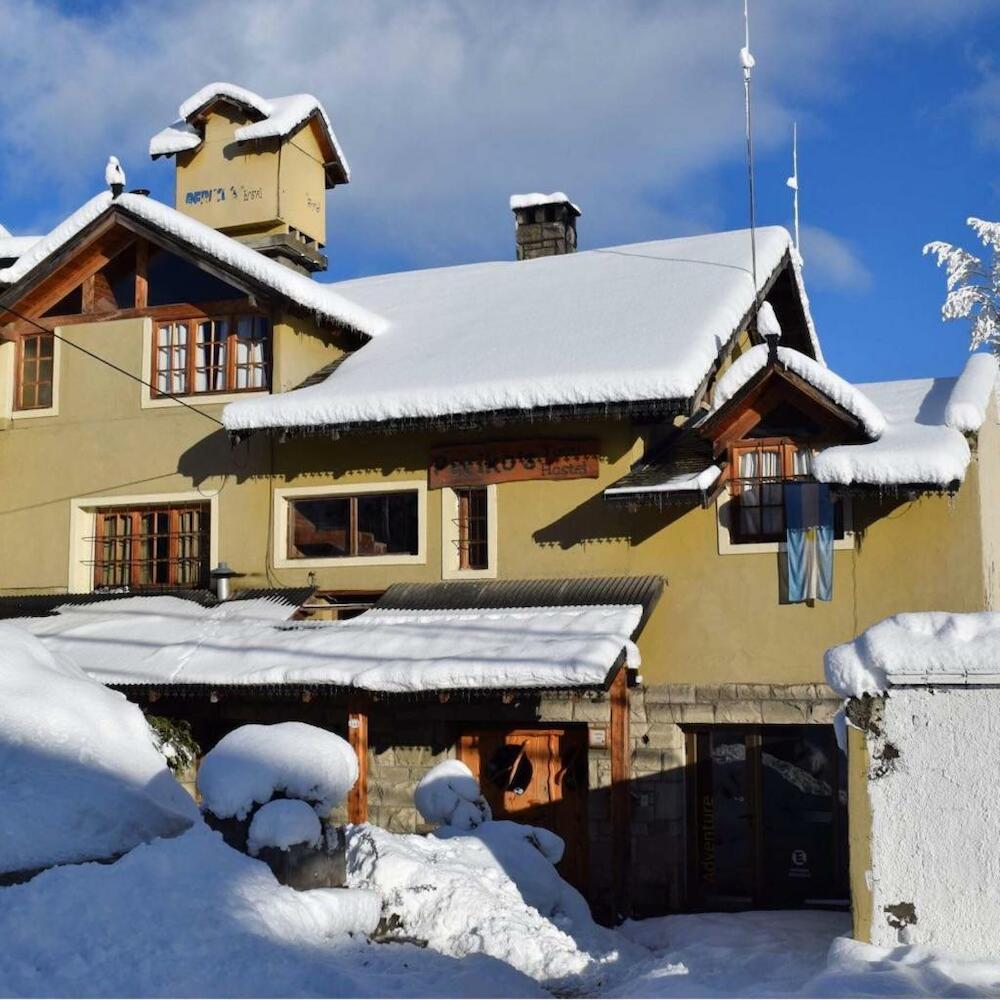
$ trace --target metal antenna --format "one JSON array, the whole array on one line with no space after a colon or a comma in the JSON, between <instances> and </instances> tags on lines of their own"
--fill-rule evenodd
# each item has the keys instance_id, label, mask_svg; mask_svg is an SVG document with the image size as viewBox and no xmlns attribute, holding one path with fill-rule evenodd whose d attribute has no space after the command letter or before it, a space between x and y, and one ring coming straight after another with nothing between
<instances>
[{"instance_id":1,"label":"metal antenna","mask_svg":"<svg viewBox=\"0 0 1000 1000\"><path fill-rule=\"evenodd\" d=\"M793 122L792 162L793 166L792 175L787 179L786 183L793 193L794 239L795 250L799 257L799 266L802 267L802 261L800 247L799 206L799 185L797 163L797 123Z\"/></svg>"},{"instance_id":2,"label":"metal antenna","mask_svg":"<svg viewBox=\"0 0 1000 1000\"><path fill-rule=\"evenodd\" d=\"M758 290L756 244L756 206L751 109L751 71L756 63L749 49L749 21L748 0L744 0L745 43L740 53L744 81L745 99L746 143L749 195L749 213L751 244L752 275L754 292L754 312L756 313L759 295Z\"/></svg>"}]
</instances>

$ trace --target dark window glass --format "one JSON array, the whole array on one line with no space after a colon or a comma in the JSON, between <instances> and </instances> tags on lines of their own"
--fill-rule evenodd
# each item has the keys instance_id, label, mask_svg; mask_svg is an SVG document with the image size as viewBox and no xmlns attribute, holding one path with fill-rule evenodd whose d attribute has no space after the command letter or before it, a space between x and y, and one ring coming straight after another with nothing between
<instances>
[{"instance_id":1,"label":"dark window glass","mask_svg":"<svg viewBox=\"0 0 1000 1000\"><path fill-rule=\"evenodd\" d=\"M245 298L245 293L190 263L170 253L152 248L147 266L148 282L148 306L156 306L183 303L199 303L234 300Z\"/></svg>"},{"instance_id":2,"label":"dark window glass","mask_svg":"<svg viewBox=\"0 0 1000 1000\"><path fill-rule=\"evenodd\" d=\"M418 508L416 491L401 492L318 498L291 502L289 554L291 558L335 558L347 556L379 556L395 554L418 554Z\"/></svg>"}]
</instances>

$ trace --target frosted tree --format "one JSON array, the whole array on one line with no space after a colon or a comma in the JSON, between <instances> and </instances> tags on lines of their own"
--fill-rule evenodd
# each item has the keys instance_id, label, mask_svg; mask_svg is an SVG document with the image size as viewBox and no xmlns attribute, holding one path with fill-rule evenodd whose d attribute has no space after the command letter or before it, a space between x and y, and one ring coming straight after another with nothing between
<instances>
[{"instance_id":1,"label":"frosted tree","mask_svg":"<svg viewBox=\"0 0 1000 1000\"><path fill-rule=\"evenodd\" d=\"M947 293L942 309L942 318L946 320L971 318L971 351L987 343L995 353L1000 353L1000 223L971 218L966 221L990 252L991 261L987 264L979 257L963 248L939 241L928 243L923 249L924 254L934 254L938 265L946 268L947 282Z\"/></svg>"}]
</instances>

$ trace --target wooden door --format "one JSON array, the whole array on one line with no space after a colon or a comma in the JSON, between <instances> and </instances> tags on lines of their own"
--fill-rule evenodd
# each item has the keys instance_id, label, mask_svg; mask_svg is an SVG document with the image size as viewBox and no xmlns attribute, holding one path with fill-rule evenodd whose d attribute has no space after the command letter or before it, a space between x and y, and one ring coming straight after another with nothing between
<instances>
[{"instance_id":1,"label":"wooden door","mask_svg":"<svg viewBox=\"0 0 1000 1000\"><path fill-rule=\"evenodd\" d=\"M582 891L586 889L587 861L587 794L588 776L586 727L490 728L468 731L459 738L460 757L477 777L495 818L515 821L548 829L565 840L566 850L558 869L564 878Z\"/></svg>"}]
</instances>

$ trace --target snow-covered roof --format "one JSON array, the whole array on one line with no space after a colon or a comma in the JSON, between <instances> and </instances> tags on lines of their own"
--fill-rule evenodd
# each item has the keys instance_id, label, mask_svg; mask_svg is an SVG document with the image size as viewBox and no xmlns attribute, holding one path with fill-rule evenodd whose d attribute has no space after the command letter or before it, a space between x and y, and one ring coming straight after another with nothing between
<instances>
[{"instance_id":1,"label":"snow-covered roof","mask_svg":"<svg viewBox=\"0 0 1000 1000\"><path fill-rule=\"evenodd\" d=\"M699 472L674 475L652 484L613 486L604 491L606 497L624 496L641 493L672 493L705 492L716 482L721 474L720 467L713 464Z\"/></svg>"},{"instance_id":2,"label":"snow-covered roof","mask_svg":"<svg viewBox=\"0 0 1000 1000\"><path fill-rule=\"evenodd\" d=\"M183 102L178 109L178 119L152 137L149 149L151 157L166 156L198 147L203 140L202 133L190 122L206 105L220 98L229 100L249 109L260 116L258 120L237 128L233 135L237 143L289 135L310 118L317 118L342 168L345 182L350 179L350 169L323 105L314 95L301 93L280 97L266 98L246 88L226 82L215 82L205 86Z\"/></svg>"},{"instance_id":3,"label":"snow-covered roof","mask_svg":"<svg viewBox=\"0 0 1000 1000\"><path fill-rule=\"evenodd\" d=\"M559 191L547 194L537 192L511 195L509 201L510 209L515 211L521 209L549 205L568 204L578 216L582 215L582 211L576 204L572 202L564 192Z\"/></svg>"},{"instance_id":4,"label":"snow-covered roof","mask_svg":"<svg viewBox=\"0 0 1000 1000\"><path fill-rule=\"evenodd\" d=\"M869 628L854 640L830 649L825 656L826 681L843 698L884 692L892 685L958 685L982 683L1000 683L1000 612L956 613L937 611L899 614L888 618Z\"/></svg>"},{"instance_id":5,"label":"snow-covered roof","mask_svg":"<svg viewBox=\"0 0 1000 1000\"><path fill-rule=\"evenodd\" d=\"M0 237L0 260L16 260L22 256L43 237L39 236L22 236L16 237L8 235Z\"/></svg>"},{"instance_id":6,"label":"snow-covered roof","mask_svg":"<svg viewBox=\"0 0 1000 1000\"><path fill-rule=\"evenodd\" d=\"M412 612L375 609L341 622L287 622L289 606L263 600L228 602L209 609L174 597L154 596L63 606L54 616L16 620L54 651L70 656L94 678L115 685L238 685L313 684L347 686L381 692L411 692L456 689L537 689L603 685L623 651L631 667L638 667L638 652L631 638L642 617L642 606L630 605Z\"/></svg>"},{"instance_id":7,"label":"snow-covered roof","mask_svg":"<svg viewBox=\"0 0 1000 1000\"><path fill-rule=\"evenodd\" d=\"M972 355L959 379L949 378L908 380L863 384L858 387L886 417L886 429L878 441L862 444L837 445L820 452L813 460L813 474L819 481L840 485L864 484L889 487L922 484L944 488L963 480L972 454L965 435L979 430L984 420L996 372L996 361L991 355Z\"/></svg>"},{"instance_id":8,"label":"snow-covered roof","mask_svg":"<svg viewBox=\"0 0 1000 1000\"><path fill-rule=\"evenodd\" d=\"M13 285L22 279L105 213L114 208L183 243L234 273L265 286L282 297L328 322L338 323L371 336L381 333L385 326L384 321L367 309L347 299L331 285L319 283L282 265L240 242L148 196L126 193L115 199L110 192L104 191L89 200L44 237L33 244L10 266L0 270L0 285Z\"/></svg>"},{"instance_id":9,"label":"snow-covered roof","mask_svg":"<svg viewBox=\"0 0 1000 1000\"><path fill-rule=\"evenodd\" d=\"M874 440L880 438L886 427L886 419L875 404L858 388L849 383L826 366L793 349L778 346L777 357L779 363L797 375L858 420L867 435ZM719 410L749 382L751 378L767 366L769 357L768 346L761 344L753 347L741 356L718 380L713 390L713 412Z\"/></svg>"},{"instance_id":10,"label":"snow-covered roof","mask_svg":"<svg viewBox=\"0 0 1000 1000\"><path fill-rule=\"evenodd\" d=\"M222 420L231 432L261 428L326 427L566 405L615 404L688 399L695 394L723 347L748 313L754 301L749 232L736 231L545 257L527 261L493 262L349 280L330 287L389 322L385 331L348 358L324 381L264 399L238 401L226 407ZM787 231L771 226L757 232L758 281L764 287L791 249Z\"/></svg>"}]
</instances>

